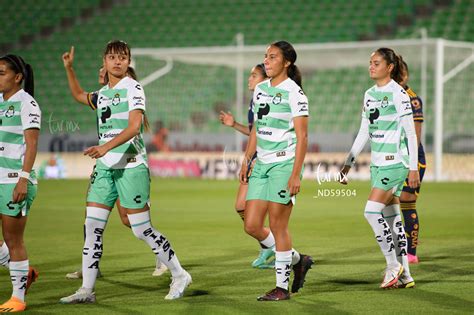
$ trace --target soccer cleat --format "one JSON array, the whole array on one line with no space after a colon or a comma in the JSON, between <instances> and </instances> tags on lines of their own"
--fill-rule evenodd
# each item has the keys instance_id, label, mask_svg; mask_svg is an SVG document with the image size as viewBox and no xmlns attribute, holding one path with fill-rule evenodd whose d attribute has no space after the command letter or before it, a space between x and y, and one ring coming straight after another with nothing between
<instances>
[{"instance_id":1,"label":"soccer cleat","mask_svg":"<svg viewBox=\"0 0 474 315\"><path fill-rule=\"evenodd\" d=\"M419 262L418 256L409 254L407 255L409 264L418 264Z\"/></svg>"},{"instance_id":2,"label":"soccer cleat","mask_svg":"<svg viewBox=\"0 0 474 315\"><path fill-rule=\"evenodd\" d=\"M170 285L170 291L165 297L166 300L172 300L177 299L182 297L186 288L192 283L192 278L190 274L184 270L183 269L183 274L177 277L172 277L172 281Z\"/></svg>"},{"instance_id":3,"label":"soccer cleat","mask_svg":"<svg viewBox=\"0 0 474 315\"><path fill-rule=\"evenodd\" d=\"M380 288L385 289L390 288L396 285L400 276L401 276L404 270L402 265L398 263L397 265L392 266L388 266L385 270L384 274L384 278L380 286Z\"/></svg>"},{"instance_id":4,"label":"soccer cleat","mask_svg":"<svg viewBox=\"0 0 474 315\"><path fill-rule=\"evenodd\" d=\"M156 268L155 269L152 274L152 276L160 276L164 274L164 273L168 271L168 269L163 263L160 267Z\"/></svg>"},{"instance_id":5,"label":"soccer cleat","mask_svg":"<svg viewBox=\"0 0 474 315\"><path fill-rule=\"evenodd\" d=\"M17 312L21 312L25 310L26 308L26 303L23 301L17 298L12 296L9 300L1 305L0 306L0 313Z\"/></svg>"},{"instance_id":6,"label":"soccer cleat","mask_svg":"<svg viewBox=\"0 0 474 315\"><path fill-rule=\"evenodd\" d=\"M267 262L270 258L274 258L275 255L274 248L272 248L262 249L264 248L260 249L260 253L257 259L255 259L252 263L252 267L255 268L265 269L267 268L262 268L259 266L263 266L268 265L268 262Z\"/></svg>"},{"instance_id":7,"label":"soccer cleat","mask_svg":"<svg viewBox=\"0 0 474 315\"><path fill-rule=\"evenodd\" d=\"M77 271L69 273L66 274L66 278L72 280L78 279L82 279L82 270L77 270ZM101 278L102 276L100 269L99 269L97 274L97 278Z\"/></svg>"},{"instance_id":8,"label":"soccer cleat","mask_svg":"<svg viewBox=\"0 0 474 315\"><path fill-rule=\"evenodd\" d=\"M414 279L410 276L405 275L405 273L403 273L399 278L397 283L396 288L413 288L415 287L415 283Z\"/></svg>"},{"instance_id":9,"label":"soccer cleat","mask_svg":"<svg viewBox=\"0 0 474 315\"><path fill-rule=\"evenodd\" d=\"M290 296L289 291L279 287L277 287L267 292L265 295L257 297L257 301L275 301L286 300L290 299Z\"/></svg>"},{"instance_id":10,"label":"soccer cleat","mask_svg":"<svg viewBox=\"0 0 474 315\"><path fill-rule=\"evenodd\" d=\"M309 269L311 269L314 262L311 256L302 254L300 254L300 259L298 263L294 265L293 266L294 277L292 285L291 292L294 293L298 292L299 289L303 287L305 280L306 275Z\"/></svg>"},{"instance_id":11,"label":"soccer cleat","mask_svg":"<svg viewBox=\"0 0 474 315\"><path fill-rule=\"evenodd\" d=\"M95 292L91 292L85 288L81 287L73 294L69 296L61 298L59 302L61 304L86 304L95 303L96 299Z\"/></svg>"},{"instance_id":12,"label":"soccer cleat","mask_svg":"<svg viewBox=\"0 0 474 315\"><path fill-rule=\"evenodd\" d=\"M262 269L274 269L275 267L275 259L271 260L271 261L266 263L266 264L259 265L255 268Z\"/></svg>"},{"instance_id":13,"label":"soccer cleat","mask_svg":"<svg viewBox=\"0 0 474 315\"><path fill-rule=\"evenodd\" d=\"M28 291L32 283L36 281L39 275L39 272L34 268L30 266L27 278L27 282L25 292L26 295Z\"/></svg>"}]
</instances>

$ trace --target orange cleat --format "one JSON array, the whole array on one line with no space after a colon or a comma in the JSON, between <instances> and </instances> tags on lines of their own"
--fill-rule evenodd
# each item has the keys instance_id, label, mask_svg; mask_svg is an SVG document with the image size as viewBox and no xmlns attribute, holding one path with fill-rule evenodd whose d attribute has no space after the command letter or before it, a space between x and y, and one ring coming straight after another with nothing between
<instances>
[{"instance_id":1,"label":"orange cleat","mask_svg":"<svg viewBox=\"0 0 474 315\"><path fill-rule=\"evenodd\" d=\"M26 303L23 301L15 297L11 297L8 301L1 305L0 306L0 313L15 312L21 312L25 310L26 308Z\"/></svg>"}]
</instances>

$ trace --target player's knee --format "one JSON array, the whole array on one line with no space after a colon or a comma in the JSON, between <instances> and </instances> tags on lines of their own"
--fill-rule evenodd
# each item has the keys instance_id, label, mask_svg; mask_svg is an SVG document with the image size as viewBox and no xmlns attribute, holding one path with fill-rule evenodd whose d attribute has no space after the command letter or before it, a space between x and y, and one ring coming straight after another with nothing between
<instances>
[{"instance_id":1,"label":"player's knee","mask_svg":"<svg viewBox=\"0 0 474 315\"><path fill-rule=\"evenodd\" d=\"M256 236L258 233L260 229L258 225L250 222L245 222L244 225L244 229L246 233L252 236Z\"/></svg>"}]
</instances>

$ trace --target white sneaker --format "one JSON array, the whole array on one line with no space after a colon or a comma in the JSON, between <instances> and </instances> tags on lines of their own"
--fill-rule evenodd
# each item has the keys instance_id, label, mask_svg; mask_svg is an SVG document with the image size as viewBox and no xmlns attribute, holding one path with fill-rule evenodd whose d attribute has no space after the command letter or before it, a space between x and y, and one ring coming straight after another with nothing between
<instances>
[{"instance_id":1,"label":"white sneaker","mask_svg":"<svg viewBox=\"0 0 474 315\"><path fill-rule=\"evenodd\" d=\"M170 285L170 291L165 297L166 300L172 300L177 299L182 297L186 288L192 283L192 279L190 274L184 270L183 271L182 275L181 275L177 277L172 277L172 281Z\"/></svg>"},{"instance_id":2,"label":"white sneaker","mask_svg":"<svg viewBox=\"0 0 474 315\"><path fill-rule=\"evenodd\" d=\"M79 270L69 273L66 274L66 278L71 280L76 279L82 279L82 271Z\"/></svg>"},{"instance_id":3,"label":"white sneaker","mask_svg":"<svg viewBox=\"0 0 474 315\"><path fill-rule=\"evenodd\" d=\"M156 267L152 274L152 276L160 276L164 274L168 269L166 265L164 264L157 258L156 263Z\"/></svg>"},{"instance_id":4,"label":"white sneaker","mask_svg":"<svg viewBox=\"0 0 474 315\"><path fill-rule=\"evenodd\" d=\"M82 274L82 270L78 269L80 270L78 270L74 272L68 273L66 274L66 278L72 280L78 279L82 279L83 275ZM102 276L100 269L99 269L97 274L97 278L101 278Z\"/></svg>"},{"instance_id":5,"label":"white sneaker","mask_svg":"<svg viewBox=\"0 0 474 315\"><path fill-rule=\"evenodd\" d=\"M404 272L399 278L396 287L399 288L414 288L415 286L415 282L411 275L407 274Z\"/></svg>"},{"instance_id":6,"label":"white sneaker","mask_svg":"<svg viewBox=\"0 0 474 315\"><path fill-rule=\"evenodd\" d=\"M96 302L96 299L95 292L91 292L88 289L81 287L73 294L69 296L61 298L59 302L59 303L64 304L78 304L82 303L87 304Z\"/></svg>"},{"instance_id":7,"label":"white sneaker","mask_svg":"<svg viewBox=\"0 0 474 315\"><path fill-rule=\"evenodd\" d=\"M396 264L398 265L389 266L385 269L384 278L380 286L380 288L384 289L389 288L396 285L399 278L403 272L404 270L402 265L398 263Z\"/></svg>"}]
</instances>

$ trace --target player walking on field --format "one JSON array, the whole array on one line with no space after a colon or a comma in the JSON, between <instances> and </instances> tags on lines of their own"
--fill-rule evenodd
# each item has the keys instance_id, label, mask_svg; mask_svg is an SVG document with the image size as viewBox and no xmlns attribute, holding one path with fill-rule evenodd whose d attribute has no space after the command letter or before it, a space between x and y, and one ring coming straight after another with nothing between
<instances>
[{"instance_id":1,"label":"player walking on field","mask_svg":"<svg viewBox=\"0 0 474 315\"><path fill-rule=\"evenodd\" d=\"M262 222L268 210L271 231L275 239L275 254L276 288L257 298L261 301L273 301L290 299L289 282L292 266L294 273L294 278L291 291L295 293L302 287L307 272L313 263L312 257L300 254L292 248L292 242L288 228L289 219L296 197L300 190L303 164L307 148L308 101L302 89L301 75L295 63L297 56L296 52L290 43L283 41L272 43L267 49L264 60L265 70L270 79L258 84L253 94L255 121L250 136L240 174L240 183L249 185L245 212L254 214L257 218L254 222ZM265 240L268 236L263 228L263 223L251 229L246 228L249 233L259 241ZM254 155L257 151L257 160L251 174L248 179L248 162Z\"/></svg>"},{"instance_id":2,"label":"player walking on field","mask_svg":"<svg viewBox=\"0 0 474 315\"><path fill-rule=\"evenodd\" d=\"M85 92L81 87L73 69L74 55L74 48L73 46L69 52L64 53L62 57L68 80L69 87L72 95L77 102L87 105L93 110L97 109L99 91L91 92ZM122 222L124 225L130 228L130 223L125 209L120 204L119 198L117 200L116 205ZM167 267L159 261L158 255L156 258L156 266L152 276L159 276L167 271ZM99 71L98 83L102 86L106 85L108 77L105 68L101 67ZM66 274L66 278L71 279L82 279L82 270L77 270L77 271ZM128 67L127 71L127 75L137 81L136 73L132 67ZM101 277L101 273L99 268L98 273L98 277ZM95 166L92 173L94 175Z\"/></svg>"},{"instance_id":3,"label":"player walking on field","mask_svg":"<svg viewBox=\"0 0 474 315\"><path fill-rule=\"evenodd\" d=\"M11 298L0 306L0 312L18 312L26 309L25 294L31 284L37 278L37 272L30 266L23 238L27 220L27 216L37 192L37 179L33 167L37 152L37 147L41 122L41 112L38 104L34 98L34 81L32 67L19 56L10 54L0 58L0 212L2 219L2 231L4 242L0 248L0 263L9 269L13 290ZM21 88L24 82L24 89Z\"/></svg>"},{"instance_id":4,"label":"player walking on field","mask_svg":"<svg viewBox=\"0 0 474 315\"><path fill-rule=\"evenodd\" d=\"M102 243L104 230L112 207L119 196L121 204L126 210L133 233L138 238L146 242L170 271L172 275L171 289L164 299L176 299L182 297L185 289L192 281L191 276L182 268L174 251L166 237L151 225L149 202L150 194L150 178L145 147L143 138L145 103L145 95L143 89L139 83L127 76L127 70L130 64L131 57L129 45L122 41L114 41L107 44L104 54L104 64L108 77L108 84L99 91L97 111L98 121L99 145L85 149L84 154L97 160L96 169L92 177L87 198L87 214L85 222L85 238L82 264L83 282L81 288L75 293L60 300L63 304L94 303L96 299L94 289L99 262L102 255Z\"/></svg>"},{"instance_id":5,"label":"player walking on field","mask_svg":"<svg viewBox=\"0 0 474 315\"><path fill-rule=\"evenodd\" d=\"M261 225L260 229L264 229L265 235L269 235L266 239L259 242L261 248L259 256L252 262L252 267L261 269L274 267L274 259L272 262L274 255L275 240L269 228L264 227L264 221L253 222L257 219L260 219L260 216L255 216L253 213L245 212L246 197L248 188L248 184L240 184L237 195L235 205L236 212L237 212L244 222L245 230L250 232L249 235L253 234L248 230L258 225ZM248 112L248 126L243 125L235 121L234 116L230 113L221 112L219 118L224 125L231 127L247 136L249 136L254 123L253 100L251 100ZM248 81L248 89L253 92L257 84L268 78L266 74L264 64L259 64L252 68ZM249 172L256 158L256 153L249 162Z\"/></svg>"},{"instance_id":6,"label":"player walking on field","mask_svg":"<svg viewBox=\"0 0 474 315\"><path fill-rule=\"evenodd\" d=\"M386 260L386 269L380 288L387 288L396 287L407 288L414 287L415 283L410 274L407 256L407 240L401 218L399 199L405 179L408 174L408 183L411 188L417 188L420 182L418 170L417 142L410 99L407 93L396 81L400 82L402 73L402 59L390 48L380 48L371 54L369 70L370 77L376 84L365 92L362 113L362 120L360 129L341 172L344 179L341 183L346 184L346 176L369 138L371 146L371 182L372 188L365 207L364 215L375 233L375 237Z\"/></svg>"},{"instance_id":7,"label":"player walking on field","mask_svg":"<svg viewBox=\"0 0 474 315\"><path fill-rule=\"evenodd\" d=\"M419 234L419 222L416 203L420 192L421 182L423 179L426 168L426 161L424 149L421 142L422 126L424 121L423 108L423 104L421 98L407 85L409 78L409 73L408 66L404 60L403 62L402 81L397 83L404 87L410 98L416 134L418 142L418 169L420 176L420 186L412 189L408 184L408 177L406 180L400 198L401 209L404 219L404 226L408 242L407 246L408 258L409 263L417 264L419 261L416 251L418 246Z\"/></svg>"}]
</instances>

